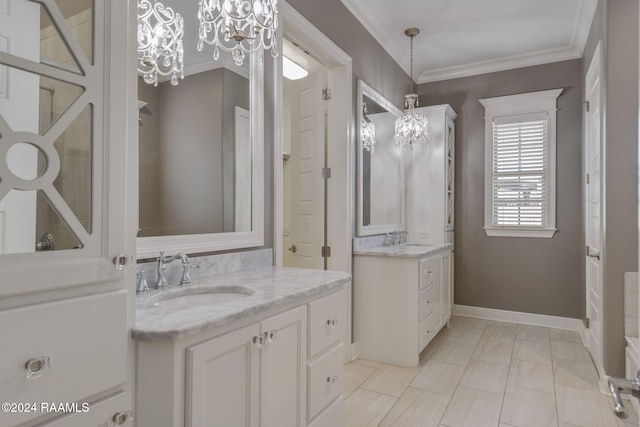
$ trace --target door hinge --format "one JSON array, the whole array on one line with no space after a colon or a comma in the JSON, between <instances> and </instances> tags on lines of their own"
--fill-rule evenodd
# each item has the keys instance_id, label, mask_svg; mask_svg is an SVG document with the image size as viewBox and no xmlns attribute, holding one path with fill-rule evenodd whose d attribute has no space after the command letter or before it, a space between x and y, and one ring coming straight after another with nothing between
<instances>
[{"instance_id":1,"label":"door hinge","mask_svg":"<svg viewBox=\"0 0 640 427\"><path fill-rule=\"evenodd\" d=\"M589 101L585 101L586 111L589 112L590 110L590 103Z\"/></svg>"},{"instance_id":2,"label":"door hinge","mask_svg":"<svg viewBox=\"0 0 640 427\"><path fill-rule=\"evenodd\" d=\"M585 328L588 329L590 328L590 320L591 319L587 318L585 320Z\"/></svg>"},{"instance_id":3,"label":"door hinge","mask_svg":"<svg viewBox=\"0 0 640 427\"><path fill-rule=\"evenodd\" d=\"M590 175L588 174L586 174L586 183L589 184L590 184Z\"/></svg>"},{"instance_id":4,"label":"door hinge","mask_svg":"<svg viewBox=\"0 0 640 427\"><path fill-rule=\"evenodd\" d=\"M331 178L331 168L329 167L323 167L322 170L322 177L323 179L327 179Z\"/></svg>"},{"instance_id":5,"label":"door hinge","mask_svg":"<svg viewBox=\"0 0 640 427\"><path fill-rule=\"evenodd\" d=\"M322 90L322 99L326 101L331 99L331 90L328 88L326 88Z\"/></svg>"},{"instance_id":6,"label":"door hinge","mask_svg":"<svg viewBox=\"0 0 640 427\"><path fill-rule=\"evenodd\" d=\"M328 246L323 246L321 249L321 253L322 257L323 257L327 258L331 256L331 248Z\"/></svg>"}]
</instances>

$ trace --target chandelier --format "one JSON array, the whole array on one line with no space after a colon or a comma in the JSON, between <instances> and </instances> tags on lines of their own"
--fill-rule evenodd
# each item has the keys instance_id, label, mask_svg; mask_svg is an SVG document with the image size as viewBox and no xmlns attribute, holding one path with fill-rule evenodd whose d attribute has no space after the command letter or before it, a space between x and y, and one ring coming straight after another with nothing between
<instances>
[{"instance_id":1,"label":"chandelier","mask_svg":"<svg viewBox=\"0 0 640 427\"><path fill-rule=\"evenodd\" d=\"M166 7L161 3L148 0L137 0L137 35L138 45L137 50L138 72L142 73L145 83L157 86L158 82L158 75L165 76L171 75L171 85L178 85L178 76L184 79L184 69L183 58L184 52L182 39L184 32L184 24L183 19L179 13L175 13L172 8Z\"/></svg>"},{"instance_id":2,"label":"chandelier","mask_svg":"<svg viewBox=\"0 0 640 427\"><path fill-rule=\"evenodd\" d=\"M362 149L372 152L374 151L375 139L375 125L367 119L365 115L367 112L367 107L365 103L363 103L363 119L361 125L361 133Z\"/></svg>"},{"instance_id":3,"label":"chandelier","mask_svg":"<svg viewBox=\"0 0 640 427\"><path fill-rule=\"evenodd\" d=\"M214 46L213 57L216 61L220 55L219 49L230 52L236 65L241 66L247 53L251 53L261 48L270 49L273 57L277 57L276 40L276 31L278 24L277 0L200 0L198 14L200 24L199 31L198 51L202 51L205 43Z\"/></svg>"},{"instance_id":4,"label":"chandelier","mask_svg":"<svg viewBox=\"0 0 640 427\"><path fill-rule=\"evenodd\" d=\"M411 85L410 90L412 93L405 95L405 105L406 111L405 115L397 118L395 124L394 146L406 150L412 150L415 145L422 145L426 143L428 138L428 119L424 116L416 113L415 108L418 104L418 98L417 94L413 93L413 38L421 31L417 28L408 28L404 33L411 39L410 62L410 71Z\"/></svg>"}]
</instances>

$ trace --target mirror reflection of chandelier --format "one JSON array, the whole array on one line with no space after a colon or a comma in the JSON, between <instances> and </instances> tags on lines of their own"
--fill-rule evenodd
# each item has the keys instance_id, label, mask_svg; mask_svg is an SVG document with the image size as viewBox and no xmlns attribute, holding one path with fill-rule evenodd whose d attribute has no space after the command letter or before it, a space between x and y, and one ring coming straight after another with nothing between
<instances>
[{"instance_id":1,"label":"mirror reflection of chandelier","mask_svg":"<svg viewBox=\"0 0 640 427\"><path fill-rule=\"evenodd\" d=\"M370 152L374 152L374 147L376 142L375 137L375 125L371 121L367 119L366 115L367 111L367 107L365 103L363 103L363 119L361 125L361 131L362 149Z\"/></svg>"},{"instance_id":2,"label":"mirror reflection of chandelier","mask_svg":"<svg viewBox=\"0 0 640 427\"><path fill-rule=\"evenodd\" d=\"M184 19L170 7L165 7L162 3L148 0L137 0L137 52L138 72L142 73L145 83L157 86L158 82L158 76L171 76L171 84L178 85L178 76L184 79L184 69L183 58L184 52L182 39L184 34Z\"/></svg>"},{"instance_id":3,"label":"mirror reflection of chandelier","mask_svg":"<svg viewBox=\"0 0 640 427\"><path fill-rule=\"evenodd\" d=\"M276 47L276 31L278 24L277 0L200 0L198 14L200 24L199 31L198 51L202 51L205 43L214 46L213 58L217 60L220 55L219 49L231 53L236 65L241 66L247 53L251 53L261 48L267 50L271 49L272 56L276 57L278 53Z\"/></svg>"},{"instance_id":4,"label":"mirror reflection of chandelier","mask_svg":"<svg viewBox=\"0 0 640 427\"><path fill-rule=\"evenodd\" d=\"M405 30L405 35L409 37L411 41L410 48L410 79L411 81L410 94L405 95L405 108L407 109L404 116L398 117L395 123L394 145L398 148L409 151L418 145L423 145L427 143L428 137L428 119L424 116L416 113L415 108L418 103L418 95L413 92L413 38L421 31L417 28L409 28Z\"/></svg>"}]
</instances>

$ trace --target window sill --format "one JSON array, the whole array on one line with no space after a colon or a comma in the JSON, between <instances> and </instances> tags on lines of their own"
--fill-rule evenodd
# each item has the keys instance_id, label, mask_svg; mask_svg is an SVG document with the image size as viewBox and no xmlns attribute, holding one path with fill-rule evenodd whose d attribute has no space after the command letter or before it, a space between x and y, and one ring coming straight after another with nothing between
<instances>
[{"instance_id":1,"label":"window sill","mask_svg":"<svg viewBox=\"0 0 640 427\"><path fill-rule=\"evenodd\" d=\"M549 228L543 229L504 228L500 228L484 227L485 233L490 237L510 237L533 238L552 238L557 230Z\"/></svg>"}]
</instances>

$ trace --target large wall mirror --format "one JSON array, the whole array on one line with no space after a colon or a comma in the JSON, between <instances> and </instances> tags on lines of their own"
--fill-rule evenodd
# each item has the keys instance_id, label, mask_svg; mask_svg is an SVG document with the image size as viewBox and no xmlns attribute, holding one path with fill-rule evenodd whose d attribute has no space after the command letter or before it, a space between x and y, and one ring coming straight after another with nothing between
<instances>
[{"instance_id":1,"label":"large wall mirror","mask_svg":"<svg viewBox=\"0 0 640 427\"><path fill-rule=\"evenodd\" d=\"M156 257L160 251L193 253L260 246L264 245L263 146L263 66L260 59L262 52L247 56L242 66L235 65L230 54L222 52L217 60L213 60L213 48L205 44L201 52L197 51L198 23L194 4L186 7L181 0L164 0L164 4L184 17L184 63L185 77L176 85L171 84L170 77L160 78L157 85L146 83L141 75L138 79L139 135L139 211L138 258Z\"/></svg>"},{"instance_id":2,"label":"large wall mirror","mask_svg":"<svg viewBox=\"0 0 640 427\"><path fill-rule=\"evenodd\" d=\"M358 236L378 234L395 231L405 231L404 211L404 164L402 151L395 148L393 142L395 123L396 118L402 115L402 111L395 106L363 81L358 80L358 99L360 103L358 110Z\"/></svg>"}]
</instances>

